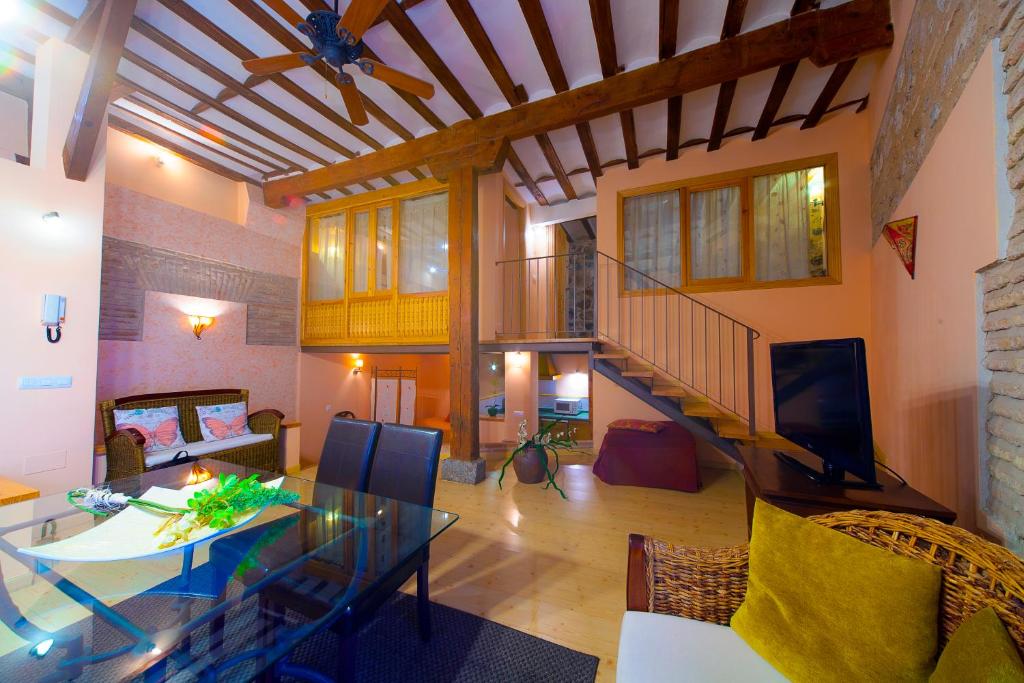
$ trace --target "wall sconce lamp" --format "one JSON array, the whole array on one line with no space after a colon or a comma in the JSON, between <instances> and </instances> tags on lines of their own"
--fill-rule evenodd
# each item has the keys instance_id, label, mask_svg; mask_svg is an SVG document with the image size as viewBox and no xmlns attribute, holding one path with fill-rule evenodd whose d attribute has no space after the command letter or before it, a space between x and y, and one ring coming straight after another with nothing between
<instances>
[{"instance_id":1,"label":"wall sconce lamp","mask_svg":"<svg viewBox=\"0 0 1024 683\"><path fill-rule=\"evenodd\" d=\"M213 317L189 315L188 318L196 339L201 339L201 333L213 324L214 319Z\"/></svg>"},{"instance_id":2,"label":"wall sconce lamp","mask_svg":"<svg viewBox=\"0 0 1024 683\"><path fill-rule=\"evenodd\" d=\"M353 374L360 374L364 366L364 361L361 357L355 360L355 366L353 370Z\"/></svg>"},{"instance_id":3,"label":"wall sconce lamp","mask_svg":"<svg viewBox=\"0 0 1024 683\"><path fill-rule=\"evenodd\" d=\"M186 485L195 485L210 480L212 477L212 473L198 463L194 463L188 476L186 481Z\"/></svg>"}]
</instances>

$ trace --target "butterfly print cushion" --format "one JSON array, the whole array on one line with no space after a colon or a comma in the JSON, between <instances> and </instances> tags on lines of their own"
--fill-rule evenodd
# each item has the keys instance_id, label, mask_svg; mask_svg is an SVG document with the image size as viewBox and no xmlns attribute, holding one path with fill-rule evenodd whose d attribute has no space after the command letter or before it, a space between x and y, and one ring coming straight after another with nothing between
<instances>
[{"instance_id":1,"label":"butterfly print cushion","mask_svg":"<svg viewBox=\"0 0 1024 683\"><path fill-rule=\"evenodd\" d=\"M252 433L247 424L247 405L243 402L208 406L197 406L196 410L198 415L200 428L204 441L215 441L245 435Z\"/></svg>"},{"instance_id":2,"label":"butterfly print cushion","mask_svg":"<svg viewBox=\"0 0 1024 683\"><path fill-rule=\"evenodd\" d=\"M113 411L116 429L133 428L139 431L145 439L144 452L150 452L187 445L180 431L179 414L176 406L160 407L161 408L117 410Z\"/></svg>"}]
</instances>

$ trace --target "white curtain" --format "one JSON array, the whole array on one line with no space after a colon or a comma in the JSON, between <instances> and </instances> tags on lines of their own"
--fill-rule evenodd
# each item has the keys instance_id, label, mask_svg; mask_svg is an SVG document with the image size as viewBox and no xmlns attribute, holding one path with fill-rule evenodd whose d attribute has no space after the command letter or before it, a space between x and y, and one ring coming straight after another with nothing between
<instances>
[{"instance_id":1,"label":"white curtain","mask_svg":"<svg viewBox=\"0 0 1024 683\"><path fill-rule=\"evenodd\" d=\"M402 201L400 213L399 288L402 293L437 292L448 290L448 196L446 192Z\"/></svg>"},{"instance_id":2,"label":"white curtain","mask_svg":"<svg viewBox=\"0 0 1024 683\"><path fill-rule=\"evenodd\" d=\"M369 213L365 211L355 212L353 231L353 276L352 291L361 293L368 292L369 250L370 235L369 230Z\"/></svg>"},{"instance_id":3,"label":"white curtain","mask_svg":"<svg viewBox=\"0 0 1024 683\"><path fill-rule=\"evenodd\" d=\"M679 191L673 190L660 193L628 197L623 201L623 257L626 264L668 285L677 287L682 285L680 255L680 222ZM658 286L634 274L626 277L626 289L654 288Z\"/></svg>"},{"instance_id":4,"label":"white curtain","mask_svg":"<svg viewBox=\"0 0 1024 683\"><path fill-rule=\"evenodd\" d=\"M391 286L392 232L392 208L388 207L378 207L376 217L376 276L375 288L379 291L389 290Z\"/></svg>"},{"instance_id":5,"label":"white curtain","mask_svg":"<svg viewBox=\"0 0 1024 683\"><path fill-rule=\"evenodd\" d=\"M810 278L810 260L808 170L801 170L785 173L754 177L754 222L756 269L756 279L764 281Z\"/></svg>"},{"instance_id":6,"label":"white curtain","mask_svg":"<svg viewBox=\"0 0 1024 683\"><path fill-rule=\"evenodd\" d=\"M741 189L736 186L705 190L690 193L690 246L691 278L697 280L742 276L742 254Z\"/></svg>"},{"instance_id":7,"label":"white curtain","mask_svg":"<svg viewBox=\"0 0 1024 683\"><path fill-rule=\"evenodd\" d=\"M311 301L338 300L344 298L345 280L346 213L341 213L336 215L323 217L316 220L310 234L308 266L308 296Z\"/></svg>"}]
</instances>

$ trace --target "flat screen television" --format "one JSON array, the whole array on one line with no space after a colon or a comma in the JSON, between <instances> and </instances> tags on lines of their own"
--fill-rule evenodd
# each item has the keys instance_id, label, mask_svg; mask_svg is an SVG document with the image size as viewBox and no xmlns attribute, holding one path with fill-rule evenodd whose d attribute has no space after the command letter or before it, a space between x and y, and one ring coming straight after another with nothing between
<instances>
[{"instance_id":1,"label":"flat screen television","mask_svg":"<svg viewBox=\"0 0 1024 683\"><path fill-rule=\"evenodd\" d=\"M866 361L865 342L860 338L771 344L770 348L774 411L777 433L822 459L823 471L817 472L789 457L784 457L788 462L814 474L812 478L823 483L843 483L845 471L855 476L870 486L876 486L876 480Z\"/></svg>"}]
</instances>

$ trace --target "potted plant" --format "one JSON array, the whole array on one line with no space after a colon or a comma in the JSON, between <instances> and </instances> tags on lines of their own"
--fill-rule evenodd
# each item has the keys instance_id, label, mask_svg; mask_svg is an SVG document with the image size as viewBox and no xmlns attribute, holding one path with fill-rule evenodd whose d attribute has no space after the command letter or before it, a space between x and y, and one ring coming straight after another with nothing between
<instances>
[{"instance_id":1,"label":"potted plant","mask_svg":"<svg viewBox=\"0 0 1024 683\"><path fill-rule=\"evenodd\" d=\"M570 430L558 436L554 436L550 433L558 423L552 422L542 428L532 436L528 436L527 423L524 419L520 425L518 433L518 444L503 464L499 478L499 488L502 488L502 481L507 467L511 463L520 482L530 484L539 483L546 478L545 489L553 487L564 500L568 498L553 478L559 469L559 450L572 449L577 445ZM554 470L550 466L550 455L554 457Z\"/></svg>"}]
</instances>

